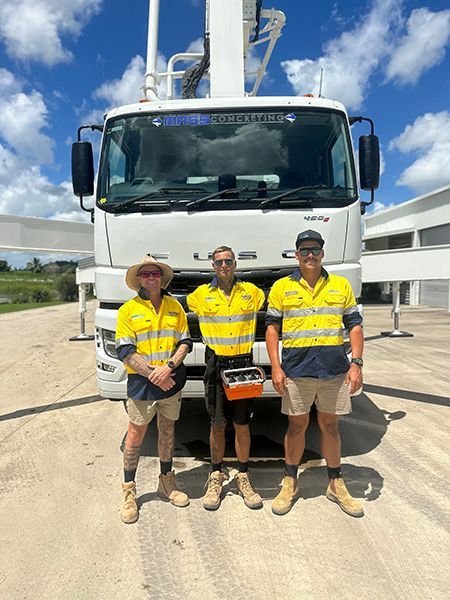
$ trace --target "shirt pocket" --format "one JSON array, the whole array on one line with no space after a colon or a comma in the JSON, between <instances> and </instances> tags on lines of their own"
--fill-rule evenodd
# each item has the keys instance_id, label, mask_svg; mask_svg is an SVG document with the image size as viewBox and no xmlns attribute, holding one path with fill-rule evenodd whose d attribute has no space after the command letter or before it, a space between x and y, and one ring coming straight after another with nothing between
<instances>
[{"instance_id":1,"label":"shirt pocket","mask_svg":"<svg viewBox=\"0 0 450 600\"><path fill-rule=\"evenodd\" d=\"M342 324L343 310L345 302L345 296L342 294L328 294L324 299L325 308L327 312L323 315L326 322L325 324L327 328L341 328Z\"/></svg>"},{"instance_id":2,"label":"shirt pocket","mask_svg":"<svg viewBox=\"0 0 450 600\"><path fill-rule=\"evenodd\" d=\"M149 340L149 332L151 328L151 323L144 318L138 319L132 319L131 327L135 335L137 343L141 343L145 342Z\"/></svg>"},{"instance_id":3,"label":"shirt pocket","mask_svg":"<svg viewBox=\"0 0 450 600\"><path fill-rule=\"evenodd\" d=\"M243 319L240 324L241 331L248 331L253 329L255 325L256 313L254 301L250 298L241 300L240 307L240 315L242 315Z\"/></svg>"}]
</instances>

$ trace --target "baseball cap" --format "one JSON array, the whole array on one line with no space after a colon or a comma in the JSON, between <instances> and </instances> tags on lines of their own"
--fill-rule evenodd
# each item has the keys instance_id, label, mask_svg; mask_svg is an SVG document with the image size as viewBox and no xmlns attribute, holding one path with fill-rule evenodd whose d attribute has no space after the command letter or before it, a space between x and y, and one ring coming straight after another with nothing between
<instances>
[{"instance_id":1,"label":"baseball cap","mask_svg":"<svg viewBox=\"0 0 450 600\"><path fill-rule=\"evenodd\" d=\"M296 249L298 249L299 245L303 242L308 240L312 240L317 241L322 248L325 242L320 233L310 229L308 229L298 234L296 241Z\"/></svg>"}]
</instances>

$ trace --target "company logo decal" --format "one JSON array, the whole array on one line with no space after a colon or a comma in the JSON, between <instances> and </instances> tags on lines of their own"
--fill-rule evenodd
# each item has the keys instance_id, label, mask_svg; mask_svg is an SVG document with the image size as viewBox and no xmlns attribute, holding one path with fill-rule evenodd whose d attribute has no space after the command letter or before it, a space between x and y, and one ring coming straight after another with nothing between
<instances>
[{"instance_id":1,"label":"company logo decal","mask_svg":"<svg viewBox=\"0 0 450 600\"><path fill-rule=\"evenodd\" d=\"M330 221L330 217L326 216L319 215L315 215L311 216L307 215L308 216L304 216L304 220L311 221L319 221L326 222Z\"/></svg>"},{"instance_id":2,"label":"company logo decal","mask_svg":"<svg viewBox=\"0 0 450 600\"><path fill-rule=\"evenodd\" d=\"M153 118L151 122L157 127L203 126L208 125L227 125L232 124L241 125L253 123L258 123L273 124L282 123L286 120L293 122L296 120L296 115L292 113L287 115L283 113L240 113L218 114L205 114L197 113L161 115Z\"/></svg>"}]
</instances>

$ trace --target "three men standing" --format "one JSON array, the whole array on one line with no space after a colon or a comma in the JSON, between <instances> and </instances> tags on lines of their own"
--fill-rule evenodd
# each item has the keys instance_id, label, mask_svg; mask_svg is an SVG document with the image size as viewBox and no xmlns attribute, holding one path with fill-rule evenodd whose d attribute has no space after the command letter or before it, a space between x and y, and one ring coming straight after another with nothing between
<instances>
[{"instance_id":1,"label":"three men standing","mask_svg":"<svg viewBox=\"0 0 450 600\"><path fill-rule=\"evenodd\" d=\"M285 474L280 492L273 501L272 512L284 516L292 507L298 494L297 475L305 444L305 436L312 404L316 403L322 450L327 466L329 482L326 497L340 506L343 511L355 517L364 516L363 506L348 494L341 472L340 439L338 425L340 416L351 412L350 395L362 386L363 346L362 319L349 283L345 278L330 274L322 267L324 239L317 231L305 230L296 238L296 255L300 269L274 283L269 295L266 317L266 344L272 368L272 384L282 399L282 412L288 416L288 426L285 436ZM140 264L129 267L125 282L139 294L120 308L116 336L116 349L128 372L128 404L129 422L124 454L124 471L122 520L130 524L138 519L135 480L141 444L148 424L157 413L161 472L157 493L179 508L190 504L187 495L177 489L172 463L174 440L174 422L179 418L181 394L186 378L183 360L192 347L185 314L180 304L165 291L173 276L172 268L146 255ZM233 422L239 470L236 479L238 488L246 506L253 509L262 507L261 497L254 489L248 473L251 440L249 426L255 399L227 400L221 376L221 370L251 366L257 316L265 301L264 292L253 284L235 279L236 262L233 250L226 245L214 249L211 262L216 274L210 284L203 284L186 297L188 306L198 317L203 340L206 346L205 399L210 422L211 470L202 502L205 509L214 511L220 506L224 477L222 466L225 449L225 432L228 419ZM345 353L343 335L344 327L348 330L353 359L349 362ZM282 332L282 363L279 356L279 338Z\"/></svg>"},{"instance_id":2,"label":"three men standing","mask_svg":"<svg viewBox=\"0 0 450 600\"><path fill-rule=\"evenodd\" d=\"M273 502L272 511L278 515L286 514L293 506L297 493L297 473L305 444L305 432L308 426L311 406L315 401L319 427L321 432L322 452L327 464L329 482L326 497L337 504L347 513L356 517L363 516L364 512L361 504L350 496L341 475L340 439L338 425L340 416L351 412L350 394L362 387L362 358L363 344L362 319L348 280L343 277L329 274L322 266L324 240L318 231L307 230L300 233L296 240L296 256L300 268L291 275L275 282L269 294L266 318L266 343L272 367L272 382L275 389L282 398L282 412L288 416L288 427L285 437L285 475L280 492ZM343 325L348 329L353 359L349 363L344 350ZM279 358L279 335L282 330L282 364Z\"/></svg>"},{"instance_id":3,"label":"three men standing","mask_svg":"<svg viewBox=\"0 0 450 600\"><path fill-rule=\"evenodd\" d=\"M263 291L251 283L239 281L235 277L236 263L234 251L229 246L220 246L213 251L212 260L215 275L211 283L202 285L187 297L187 305L198 317L203 340L206 345L205 360L206 364L205 383L205 396L207 409L211 422L210 432L211 470L207 484L207 490L202 502L205 509L214 510L220 506L224 475L222 471L222 465L225 449L225 431L228 418L232 420L235 432L235 447L239 465L239 472L236 478L238 489L246 505L253 509L262 507L261 497L253 488L248 472L248 466L250 451L250 437L249 424L253 411L254 400L250 398L230 401L226 397L221 378L221 370L225 368L238 368L252 366L252 352L255 336L257 313L266 300Z\"/></svg>"}]
</instances>

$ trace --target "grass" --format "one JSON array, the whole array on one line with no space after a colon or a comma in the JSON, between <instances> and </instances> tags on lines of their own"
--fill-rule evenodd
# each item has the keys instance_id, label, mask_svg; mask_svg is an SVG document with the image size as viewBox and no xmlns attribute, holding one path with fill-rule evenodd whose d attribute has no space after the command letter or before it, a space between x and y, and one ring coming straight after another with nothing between
<instances>
[{"instance_id":1,"label":"grass","mask_svg":"<svg viewBox=\"0 0 450 600\"><path fill-rule=\"evenodd\" d=\"M66 304L66 302L58 301L54 301L50 302L44 302L36 303L38 302L26 303L12 303L0 304L0 314L31 309L38 308L62 304Z\"/></svg>"}]
</instances>

